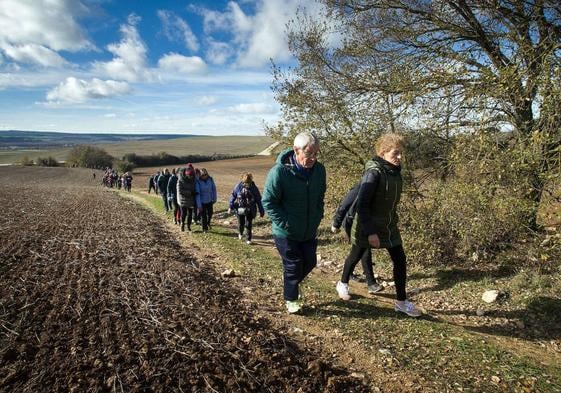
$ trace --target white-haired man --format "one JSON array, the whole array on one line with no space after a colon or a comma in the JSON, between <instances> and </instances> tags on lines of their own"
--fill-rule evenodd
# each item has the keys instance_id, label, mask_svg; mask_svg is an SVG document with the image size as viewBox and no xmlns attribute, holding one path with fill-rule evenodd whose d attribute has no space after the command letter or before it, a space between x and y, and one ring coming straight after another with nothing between
<instances>
[{"instance_id":1,"label":"white-haired man","mask_svg":"<svg viewBox=\"0 0 561 393\"><path fill-rule=\"evenodd\" d=\"M272 221L272 231L275 243L283 262L284 290L284 296L288 312L293 313L300 311L301 307L299 296L299 284L312 270L316 266L317 230L324 213L324 197L326 189L326 174L324 166L317 161L320 147L318 138L308 132L304 132L297 135L294 140L293 149L288 149L280 153L274 166L269 172L267 178L262 199L263 207Z\"/></svg>"}]
</instances>

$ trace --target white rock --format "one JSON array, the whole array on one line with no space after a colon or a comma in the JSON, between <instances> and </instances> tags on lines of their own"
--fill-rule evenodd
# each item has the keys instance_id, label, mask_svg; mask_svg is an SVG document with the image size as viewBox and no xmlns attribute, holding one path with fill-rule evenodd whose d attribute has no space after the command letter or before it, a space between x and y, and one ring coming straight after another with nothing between
<instances>
[{"instance_id":1,"label":"white rock","mask_svg":"<svg viewBox=\"0 0 561 393\"><path fill-rule=\"evenodd\" d=\"M485 315L485 310L484 310L480 308L479 307L476 311L476 315L480 317Z\"/></svg>"},{"instance_id":2,"label":"white rock","mask_svg":"<svg viewBox=\"0 0 561 393\"><path fill-rule=\"evenodd\" d=\"M497 290L486 290L482 296L482 300L486 302L487 303L492 303L496 301L499 295L499 291Z\"/></svg>"},{"instance_id":3,"label":"white rock","mask_svg":"<svg viewBox=\"0 0 561 393\"><path fill-rule=\"evenodd\" d=\"M319 263L322 259L322 258L321 254L316 254L317 260Z\"/></svg>"},{"instance_id":4,"label":"white rock","mask_svg":"<svg viewBox=\"0 0 561 393\"><path fill-rule=\"evenodd\" d=\"M221 277L225 278L228 277L235 277L235 271L232 269L226 269L221 273Z\"/></svg>"}]
</instances>

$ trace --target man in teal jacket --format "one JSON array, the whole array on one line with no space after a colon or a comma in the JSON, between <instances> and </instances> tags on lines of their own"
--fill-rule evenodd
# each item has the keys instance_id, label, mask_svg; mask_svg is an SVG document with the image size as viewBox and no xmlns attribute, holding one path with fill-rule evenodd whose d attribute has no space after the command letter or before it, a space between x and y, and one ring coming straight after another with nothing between
<instances>
[{"instance_id":1,"label":"man in teal jacket","mask_svg":"<svg viewBox=\"0 0 561 393\"><path fill-rule=\"evenodd\" d=\"M272 221L272 231L276 246L283 261L284 287L284 296L288 312L295 313L299 311L301 306L299 299L299 284L312 270L316 266L317 230L324 213L324 196L326 189L326 174L324 166L316 160L319 153L319 141L312 133L304 132L297 135L294 141L294 148L283 151L278 157L274 166L268 173L262 200L263 207Z\"/></svg>"}]
</instances>

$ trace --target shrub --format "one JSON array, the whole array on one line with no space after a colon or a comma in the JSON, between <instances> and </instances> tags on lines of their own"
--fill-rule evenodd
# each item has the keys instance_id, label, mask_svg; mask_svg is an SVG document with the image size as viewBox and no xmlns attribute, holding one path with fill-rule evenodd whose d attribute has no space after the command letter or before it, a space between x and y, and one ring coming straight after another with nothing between
<instances>
[{"instance_id":1,"label":"shrub","mask_svg":"<svg viewBox=\"0 0 561 393\"><path fill-rule=\"evenodd\" d=\"M50 156L46 158L42 157L40 157L36 159L36 165L40 166L51 167L55 167L59 166L59 164L57 160L51 156Z\"/></svg>"},{"instance_id":2,"label":"shrub","mask_svg":"<svg viewBox=\"0 0 561 393\"><path fill-rule=\"evenodd\" d=\"M86 145L81 145L73 148L69 154L67 161L68 166L74 166L90 168L101 168L112 167L113 157L103 150L104 149Z\"/></svg>"},{"instance_id":3,"label":"shrub","mask_svg":"<svg viewBox=\"0 0 561 393\"><path fill-rule=\"evenodd\" d=\"M118 172L123 173L132 171L136 166L133 163L126 160L116 160L118 161L114 161L113 166Z\"/></svg>"},{"instance_id":4,"label":"shrub","mask_svg":"<svg viewBox=\"0 0 561 393\"><path fill-rule=\"evenodd\" d=\"M33 160L31 159L27 156L23 156L20 161L20 165L25 166L33 166L34 164Z\"/></svg>"}]
</instances>

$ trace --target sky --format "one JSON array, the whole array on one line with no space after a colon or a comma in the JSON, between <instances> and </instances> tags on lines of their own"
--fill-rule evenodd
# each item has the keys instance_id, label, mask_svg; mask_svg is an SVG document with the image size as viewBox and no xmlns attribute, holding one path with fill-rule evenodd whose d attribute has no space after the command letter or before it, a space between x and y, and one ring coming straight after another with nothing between
<instances>
[{"instance_id":1,"label":"sky","mask_svg":"<svg viewBox=\"0 0 561 393\"><path fill-rule=\"evenodd\" d=\"M286 42L286 24L295 18L298 10L314 15L321 10L313 0L247 0L231 1L133 0L0 0L0 130L20 130L113 133L151 133L217 135L263 135L264 124L274 124L280 117L280 107L275 101L270 87L272 81L271 60L282 68L295 65Z\"/></svg>"}]
</instances>

